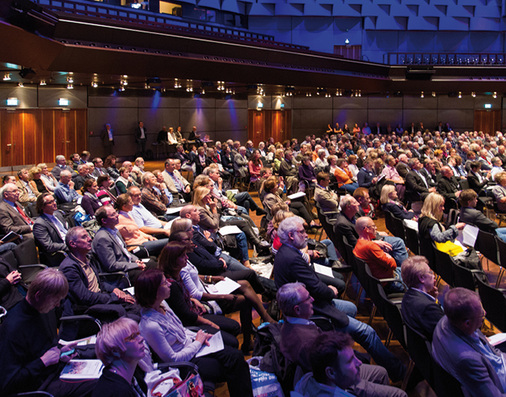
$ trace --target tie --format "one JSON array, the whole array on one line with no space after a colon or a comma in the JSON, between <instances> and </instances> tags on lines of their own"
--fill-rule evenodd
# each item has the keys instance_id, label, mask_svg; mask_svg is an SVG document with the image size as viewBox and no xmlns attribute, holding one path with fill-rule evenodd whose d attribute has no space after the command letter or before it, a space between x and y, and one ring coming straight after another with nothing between
<instances>
[{"instance_id":1,"label":"tie","mask_svg":"<svg viewBox=\"0 0 506 397\"><path fill-rule=\"evenodd\" d=\"M33 222L25 213L22 208L20 208L18 204L16 204L16 208L17 210L20 214L24 220L28 225L32 225L33 223Z\"/></svg>"}]
</instances>

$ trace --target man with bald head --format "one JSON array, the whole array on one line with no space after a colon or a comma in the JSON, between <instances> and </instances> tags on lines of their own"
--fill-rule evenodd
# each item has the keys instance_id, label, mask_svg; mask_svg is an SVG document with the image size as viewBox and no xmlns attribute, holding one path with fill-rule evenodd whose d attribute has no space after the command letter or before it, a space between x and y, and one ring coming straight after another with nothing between
<instances>
[{"instance_id":1,"label":"man with bald head","mask_svg":"<svg viewBox=\"0 0 506 397\"><path fill-rule=\"evenodd\" d=\"M480 331L486 313L476 292L463 288L453 288L446 294L444 308L445 315L438 323L434 332L432 348L432 354L435 360L448 372L460 382L466 395L475 397L492 396L506 396L506 355L489 344L488 340Z\"/></svg>"},{"instance_id":2,"label":"man with bald head","mask_svg":"<svg viewBox=\"0 0 506 397\"><path fill-rule=\"evenodd\" d=\"M401 281L400 268L393 257L382 249L375 240L377 228L373 220L369 217L365 216L357 219L355 226L357 232L359 236L353 252L359 258L365 261L369 266L373 276L379 279L394 278ZM405 289L402 283L397 281L391 281L384 284L384 288L388 293L401 292Z\"/></svg>"}]
</instances>

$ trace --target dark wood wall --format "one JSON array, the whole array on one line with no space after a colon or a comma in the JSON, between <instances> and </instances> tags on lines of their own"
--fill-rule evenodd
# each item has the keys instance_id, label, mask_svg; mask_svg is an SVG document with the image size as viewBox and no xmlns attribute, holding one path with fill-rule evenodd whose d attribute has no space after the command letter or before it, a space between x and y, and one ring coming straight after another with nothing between
<instances>
[{"instance_id":1,"label":"dark wood wall","mask_svg":"<svg viewBox=\"0 0 506 397\"><path fill-rule=\"evenodd\" d=\"M87 126L87 109L64 110L58 109L35 109L19 110L0 110L0 129L1 133L0 144L0 167L10 167L27 164L36 164L42 162L53 163L57 154L64 154L68 160L71 153L85 151L88 145Z\"/></svg>"}]
</instances>

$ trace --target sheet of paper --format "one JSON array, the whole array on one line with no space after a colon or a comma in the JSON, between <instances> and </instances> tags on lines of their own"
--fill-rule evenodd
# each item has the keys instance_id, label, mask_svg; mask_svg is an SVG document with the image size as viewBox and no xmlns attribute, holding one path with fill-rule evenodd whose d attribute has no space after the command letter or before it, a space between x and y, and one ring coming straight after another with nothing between
<instances>
[{"instance_id":1,"label":"sheet of paper","mask_svg":"<svg viewBox=\"0 0 506 397\"><path fill-rule=\"evenodd\" d=\"M72 341L66 341L61 339L57 342L62 346L77 342L77 346L84 346L94 344L96 343L96 335L93 335L88 337Z\"/></svg>"},{"instance_id":2,"label":"sheet of paper","mask_svg":"<svg viewBox=\"0 0 506 397\"><path fill-rule=\"evenodd\" d=\"M234 194L235 195L239 193L239 190L237 189L230 189L226 191L227 193L230 192Z\"/></svg>"},{"instance_id":3,"label":"sheet of paper","mask_svg":"<svg viewBox=\"0 0 506 397\"><path fill-rule=\"evenodd\" d=\"M169 207L168 209L167 207L166 214L177 214L181 211L179 210L183 207Z\"/></svg>"},{"instance_id":4,"label":"sheet of paper","mask_svg":"<svg viewBox=\"0 0 506 397\"><path fill-rule=\"evenodd\" d=\"M332 268L318 264L314 263L314 269L317 273L331 277L333 277Z\"/></svg>"},{"instance_id":5,"label":"sheet of paper","mask_svg":"<svg viewBox=\"0 0 506 397\"><path fill-rule=\"evenodd\" d=\"M216 295L219 294L229 294L240 288L240 284L239 284L233 280L227 277L225 277L225 279L215 284L212 284L206 285L206 288L210 294Z\"/></svg>"},{"instance_id":6,"label":"sheet of paper","mask_svg":"<svg viewBox=\"0 0 506 397\"><path fill-rule=\"evenodd\" d=\"M242 232L236 225L227 225L229 226L224 226L219 229L219 233L223 236L227 235L231 235L238 234Z\"/></svg>"},{"instance_id":7,"label":"sheet of paper","mask_svg":"<svg viewBox=\"0 0 506 397\"><path fill-rule=\"evenodd\" d=\"M200 357L213 353L223 350L224 348L223 338L222 337L221 332L218 332L212 336L208 341L209 345L203 345L202 347L196 355L195 357Z\"/></svg>"},{"instance_id":8,"label":"sheet of paper","mask_svg":"<svg viewBox=\"0 0 506 397\"><path fill-rule=\"evenodd\" d=\"M298 192L287 196L288 199L292 200L307 196L305 192Z\"/></svg>"},{"instance_id":9,"label":"sheet of paper","mask_svg":"<svg viewBox=\"0 0 506 397\"><path fill-rule=\"evenodd\" d=\"M487 337L487 338L489 342L492 346L496 346L505 342L506 342L506 333L500 333Z\"/></svg>"},{"instance_id":10,"label":"sheet of paper","mask_svg":"<svg viewBox=\"0 0 506 397\"><path fill-rule=\"evenodd\" d=\"M476 227L471 225L467 224L462 231L463 232L459 232L459 240L463 245L470 246L474 247L479 232L479 228ZM462 234L462 241L460 238Z\"/></svg>"},{"instance_id":11,"label":"sheet of paper","mask_svg":"<svg viewBox=\"0 0 506 397\"><path fill-rule=\"evenodd\" d=\"M74 380L81 379L96 379L100 378L104 366L101 361L96 359L94 360L73 360L69 361L62 371L60 375L60 379Z\"/></svg>"},{"instance_id":12,"label":"sheet of paper","mask_svg":"<svg viewBox=\"0 0 506 397\"><path fill-rule=\"evenodd\" d=\"M405 226L411 229L418 231L418 222L411 219L404 219L403 222Z\"/></svg>"},{"instance_id":13,"label":"sheet of paper","mask_svg":"<svg viewBox=\"0 0 506 397\"><path fill-rule=\"evenodd\" d=\"M133 287L128 287L130 288L125 288L122 290L131 294L133 297L135 294L135 288Z\"/></svg>"}]
</instances>

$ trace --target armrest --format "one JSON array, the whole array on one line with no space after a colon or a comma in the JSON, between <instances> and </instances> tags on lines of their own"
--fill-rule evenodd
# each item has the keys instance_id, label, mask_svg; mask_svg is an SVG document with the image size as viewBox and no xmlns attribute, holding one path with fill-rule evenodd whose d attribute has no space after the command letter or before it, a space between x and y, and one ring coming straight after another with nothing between
<instances>
[{"instance_id":1,"label":"armrest","mask_svg":"<svg viewBox=\"0 0 506 397\"><path fill-rule=\"evenodd\" d=\"M22 275L23 280L26 284L30 284L39 272L47 268L47 266L42 264L31 264L27 265L21 265L17 267Z\"/></svg>"}]
</instances>

